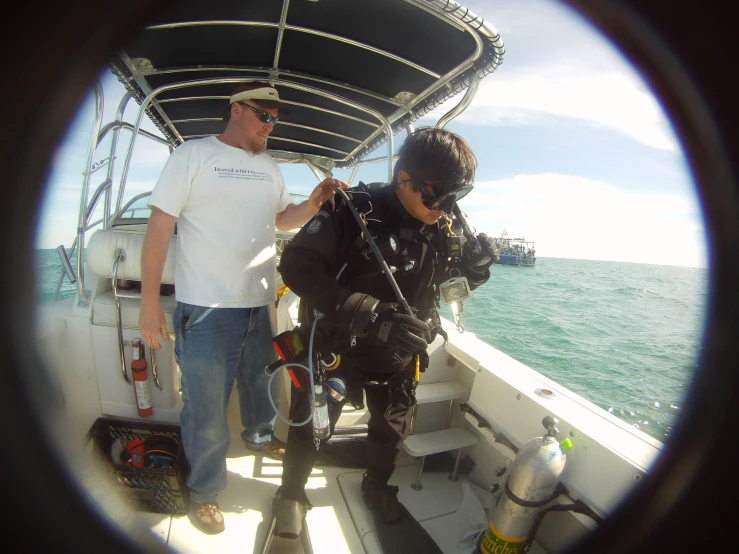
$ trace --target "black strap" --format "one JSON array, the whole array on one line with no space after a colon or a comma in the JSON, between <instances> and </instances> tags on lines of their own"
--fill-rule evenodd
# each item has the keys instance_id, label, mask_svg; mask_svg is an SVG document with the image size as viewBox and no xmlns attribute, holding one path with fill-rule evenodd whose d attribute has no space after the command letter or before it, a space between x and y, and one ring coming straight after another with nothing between
<instances>
[{"instance_id":1,"label":"black strap","mask_svg":"<svg viewBox=\"0 0 739 554\"><path fill-rule=\"evenodd\" d=\"M555 490L549 497L543 500L536 502L527 501L519 498L511 491L508 484L508 480L506 480L505 485L505 492L509 499L515 503L521 506L529 508L534 508L543 506L547 504L562 494L562 491L558 486Z\"/></svg>"},{"instance_id":2,"label":"black strap","mask_svg":"<svg viewBox=\"0 0 739 554\"><path fill-rule=\"evenodd\" d=\"M413 242L417 242L418 238L418 231L414 229L406 228L399 228L398 239Z\"/></svg>"}]
</instances>

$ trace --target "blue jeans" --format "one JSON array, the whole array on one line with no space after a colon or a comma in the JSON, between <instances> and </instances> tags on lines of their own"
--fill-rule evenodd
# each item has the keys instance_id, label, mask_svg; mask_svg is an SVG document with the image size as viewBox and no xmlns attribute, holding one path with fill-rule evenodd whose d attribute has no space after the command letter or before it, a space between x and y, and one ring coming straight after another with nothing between
<instances>
[{"instance_id":1,"label":"blue jeans","mask_svg":"<svg viewBox=\"0 0 739 554\"><path fill-rule=\"evenodd\" d=\"M227 483L226 454L230 444L230 435L227 419L228 404L235 379L239 397L241 421L244 427L242 437L248 444L257 445L271 441L276 414L267 397L268 381L264 368L277 359L273 345L268 306L253 308L207 308L178 302L173 318L176 337L175 357L182 373L182 395L184 404L180 418L183 446L190 468L187 484L190 489L192 500L199 503L214 502ZM277 405L279 401L279 384L275 378L272 394Z\"/></svg>"}]
</instances>

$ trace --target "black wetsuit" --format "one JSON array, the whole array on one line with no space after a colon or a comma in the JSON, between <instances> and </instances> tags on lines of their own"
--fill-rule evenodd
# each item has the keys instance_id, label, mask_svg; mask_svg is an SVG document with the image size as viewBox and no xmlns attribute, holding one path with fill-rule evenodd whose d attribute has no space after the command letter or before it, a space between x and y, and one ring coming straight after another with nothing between
<instances>
[{"instance_id":1,"label":"black wetsuit","mask_svg":"<svg viewBox=\"0 0 739 554\"><path fill-rule=\"evenodd\" d=\"M369 246L362 240L360 226L338 193L288 244L281 256L280 271L286 285L300 297L300 328L309 329L313 322L313 309L325 315L319 320L317 337L321 350L341 353L341 365L336 371L353 386L364 386L370 415L368 426L367 452L369 461L368 476L385 483L394 470L398 444L409 434L410 410L415 404L415 361L413 353L403 357L388 349L363 343L360 337L351 347L351 337L336 324L337 308L353 293L369 294L383 302L397 302L397 298L374 256L368 254ZM420 318L438 321L436 285L449 277L446 256L445 229L438 224L427 226L409 215L398 200L393 186L363 185L351 190L354 204L366 217L366 225L379 244L390 234L398 239L398 253L384 256L388 265L395 268L394 277L404 297ZM313 427L309 424L291 427L288 436L288 446L283 463L283 486L303 488L318 456L313 440ZM290 415L292 421L303 421L311 413L310 395L293 387ZM485 282L490 273L476 274L460 268L473 288ZM329 402L329 414L332 432L344 403Z\"/></svg>"}]
</instances>

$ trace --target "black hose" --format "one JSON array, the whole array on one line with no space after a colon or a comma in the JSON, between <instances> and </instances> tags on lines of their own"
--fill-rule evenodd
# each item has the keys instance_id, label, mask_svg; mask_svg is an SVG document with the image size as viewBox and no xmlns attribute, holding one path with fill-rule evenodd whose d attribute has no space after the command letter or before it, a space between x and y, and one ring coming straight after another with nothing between
<instances>
[{"instance_id":1,"label":"black hose","mask_svg":"<svg viewBox=\"0 0 739 554\"><path fill-rule=\"evenodd\" d=\"M453 209L454 214L462 226L463 232L468 239L472 240L476 240L475 236L469 225L463 215L457 203L455 202Z\"/></svg>"},{"instance_id":2,"label":"black hose","mask_svg":"<svg viewBox=\"0 0 739 554\"><path fill-rule=\"evenodd\" d=\"M415 317L408 303L402 294L394 278L390 269L361 217L356 210L350 198L343 189L337 188L335 190L342 195L348 207L360 226L366 240L370 246L389 282L395 294L399 301L403 306L409 316Z\"/></svg>"}]
</instances>

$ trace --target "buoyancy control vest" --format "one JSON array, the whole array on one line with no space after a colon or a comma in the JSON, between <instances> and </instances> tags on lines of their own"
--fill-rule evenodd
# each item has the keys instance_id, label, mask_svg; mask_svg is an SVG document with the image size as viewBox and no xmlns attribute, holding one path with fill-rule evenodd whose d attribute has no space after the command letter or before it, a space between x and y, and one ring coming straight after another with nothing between
<instances>
[{"instance_id":1,"label":"buoyancy control vest","mask_svg":"<svg viewBox=\"0 0 739 554\"><path fill-rule=\"evenodd\" d=\"M442 260L444 244L444 228L438 225L426 226L414 218L405 210L395 194L395 187L379 183L361 184L348 190L356 209L360 213L375 241L382 244L391 236L397 240L397 253L384 253L384 257L403 295L420 319L433 319L438 322L438 293L434 285L444 278ZM352 228L351 240L347 240L348 250L341 261L346 264L338 279L341 285L352 291L369 294L383 302L398 302L394 292L356 222L342 198L337 195L333 199L333 218L352 220L346 226L337 224L337 228ZM356 347L350 347L348 335L330 326L330 317L318 323L325 346L347 358L373 358L360 342ZM313 324L312 308L308 302L301 301L299 322L306 328Z\"/></svg>"}]
</instances>

